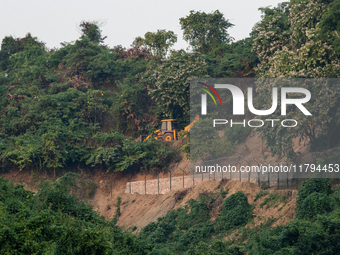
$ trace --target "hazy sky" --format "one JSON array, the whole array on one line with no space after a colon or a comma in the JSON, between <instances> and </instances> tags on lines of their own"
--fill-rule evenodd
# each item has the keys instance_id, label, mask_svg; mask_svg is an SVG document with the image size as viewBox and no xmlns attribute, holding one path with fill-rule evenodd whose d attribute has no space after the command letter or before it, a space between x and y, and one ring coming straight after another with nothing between
<instances>
[{"instance_id":1,"label":"hazy sky","mask_svg":"<svg viewBox=\"0 0 340 255\"><path fill-rule=\"evenodd\" d=\"M133 0L127 1L115 0L98 0L94 1L86 0L61 0L57 1L45 0L0 0L0 40L9 35L16 37L23 37L29 32L40 40L46 43L48 48L60 47L60 42L70 42L76 40L80 35L78 27L82 20L91 21L96 20L104 23L102 34L108 38L104 42L112 47L119 44L125 47L129 47L136 36L142 36L148 31L155 32L159 29L173 30L179 39L174 48L179 49L188 47L187 43L182 38L182 33L180 29L179 18L187 16L191 10L210 13L218 9L235 26L229 30L229 34L237 40L243 39L249 35L254 24L260 20L261 12L257 11L259 7L274 6L283 1L271 0L180 0L165 1L147 0L143 1Z\"/></svg>"}]
</instances>

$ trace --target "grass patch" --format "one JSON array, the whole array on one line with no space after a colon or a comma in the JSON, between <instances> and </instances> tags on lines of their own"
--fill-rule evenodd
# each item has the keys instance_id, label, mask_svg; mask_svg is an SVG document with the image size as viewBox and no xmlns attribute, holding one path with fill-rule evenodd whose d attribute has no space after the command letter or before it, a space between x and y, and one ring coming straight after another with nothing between
<instances>
[{"instance_id":1,"label":"grass patch","mask_svg":"<svg viewBox=\"0 0 340 255\"><path fill-rule=\"evenodd\" d=\"M287 196L285 195L281 195L281 196L279 195L274 193L270 193L269 197L266 197L262 203L261 202L260 207L263 208L266 204L266 208L268 208L276 204L277 202L278 201L283 202L285 201Z\"/></svg>"},{"instance_id":2,"label":"grass patch","mask_svg":"<svg viewBox=\"0 0 340 255\"><path fill-rule=\"evenodd\" d=\"M256 201L262 197L265 196L269 194L269 192L261 190L261 191L258 192L255 197L254 201Z\"/></svg>"},{"instance_id":3,"label":"grass patch","mask_svg":"<svg viewBox=\"0 0 340 255\"><path fill-rule=\"evenodd\" d=\"M285 202L283 205L278 208L278 211L282 210L283 208L286 204Z\"/></svg>"}]
</instances>

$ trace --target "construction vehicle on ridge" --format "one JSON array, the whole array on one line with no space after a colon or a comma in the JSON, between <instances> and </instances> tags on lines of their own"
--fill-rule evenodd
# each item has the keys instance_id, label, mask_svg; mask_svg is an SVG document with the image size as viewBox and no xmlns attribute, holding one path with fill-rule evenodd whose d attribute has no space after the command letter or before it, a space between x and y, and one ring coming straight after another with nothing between
<instances>
[{"instance_id":1,"label":"construction vehicle on ridge","mask_svg":"<svg viewBox=\"0 0 340 255\"><path fill-rule=\"evenodd\" d=\"M169 142L170 141L178 140L178 135L179 131L176 128L176 123L177 119L166 119L161 121L161 125L160 129L156 130L154 138L157 140L165 141ZM193 124L199 120L199 115L197 115L193 121L187 126L184 129L184 131L190 131L190 129L193 125ZM149 139L150 135L146 136L140 136L140 140L143 142Z\"/></svg>"}]
</instances>

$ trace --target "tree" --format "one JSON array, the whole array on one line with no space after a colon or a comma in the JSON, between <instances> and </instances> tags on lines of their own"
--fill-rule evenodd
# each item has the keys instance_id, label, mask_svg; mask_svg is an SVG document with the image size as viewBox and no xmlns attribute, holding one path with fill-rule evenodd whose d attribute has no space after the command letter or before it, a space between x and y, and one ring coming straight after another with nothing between
<instances>
[{"instance_id":1,"label":"tree","mask_svg":"<svg viewBox=\"0 0 340 255\"><path fill-rule=\"evenodd\" d=\"M320 24L325 24L325 12L328 22L331 12L327 12L331 5L321 1L299 1L289 6L280 5L273 9L266 8L262 10L265 15L262 21L256 25L254 33L256 34L253 49L259 57L260 63L257 68L257 76L263 78L332 78L339 77L340 69L340 60L331 42L335 39L329 41L323 37ZM338 99L340 95L339 84L334 80L305 80L298 83L298 87L304 87L311 92L312 98L308 103L308 108L313 116L306 116L294 108L288 108L286 118L299 120L299 124L296 128L288 130L280 125L273 128L269 126L261 129L261 137L265 139L273 154L279 155L284 154L291 160L296 156L292 147L294 138L304 138L310 141L313 149L330 148L340 143L339 129L340 125L339 118L340 104ZM259 96L258 105L262 105L266 109L270 109L271 100L261 100L272 95L272 87L288 86L278 79L273 82L267 81L259 81L256 87ZM283 120L281 115L277 112L270 117ZM329 33L334 37L335 32ZM293 81L286 81L291 83L293 87Z\"/></svg>"},{"instance_id":2,"label":"tree","mask_svg":"<svg viewBox=\"0 0 340 255\"><path fill-rule=\"evenodd\" d=\"M233 26L229 21L224 18L222 13L217 10L213 13L207 14L204 12L195 12L192 10L189 15L184 18L180 18L181 29L183 30L183 37L190 45L194 50L199 52L205 54L222 43L228 43L231 39L228 33L227 34L227 29Z\"/></svg>"},{"instance_id":3,"label":"tree","mask_svg":"<svg viewBox=\"0 0 340 255\"><path fill-rule=\"evenodd\" d=\"M340 56L340 24L339 20L340 12L340 0L334 0L330 5L328 9L324 15L323 16L320 22L320 38L322 38L322 40L326 41L334 47L334 50L338 56L339 58Z\"/></svg>"},{"instance_id":4,"label":"tree","mask_svg":"<svg viewBox=\"0 0 340 255\"><path fill-rule=\"evenodd\" d=\"M104 41L107 37L102 37L101 32L100 28L99 30L100 24L96 21L91 21L93 22L87 21L82 21L80 25L82 34L82 36L88 37L90 41L97 43L103 43Z\"/></svg>"},{"instance_id":5,"label":"tree","mask_svg":"<svg viewBox=\"0 0 340 255\"><path fill-rule=\"evenodd\" d=\"M167 55L168 51L177 41L177 37L174 33L173 31L160 30L156 30L158 31L154 33L152 32L147 32L144 36L144 38L140 37L135 38L135 39L133 43L134 46L141 46L143 45L147 47L155 58L159 59L163 58Z\"/></svg>"},{"instance_id":6,"label":"tree","mask_svg":"<svg viewBox=\"0 0 340 255\"><path fill-rule=\"evenodd\" d=\"M201 160L210 160L222 157L228 156L234 153L234 148L233 144L229 141L227 136L220 137L218 133L215 128L211 125L211 121L208 119L201 119L193 125L190 131L190 158L193 162L197 162Z\"/></svg>"},{"instance_id":7,"label":"tree","mask_svg":"<svg viewBox=\"0 0 340 255\"><path fill-rule=\"evenodd\" d=\"M187 53L182 50L178 51L172 51L170 57L155 67L148 70L141 81L147 84L149 94L156 104L156 114L163 115L160 117L165 117L176 118L186 123L189 123L190 99L189 101L190 93L190 80L193 78L202 78L207 76L207 66L201 54L197 53Z\"/></svg>"},{"instance_id":8,"label":"tree","mask_svg":"<svg viewBox=\"0 0 340 255\"><path fill-rule=\"evenodd\" d=\"M216 47L209 52L209 53L205 55L205 59L208 65L208 73L211 77L220 78L224 78L228 77L232 78L239 77L254 77L255 73L254 69L258 63L258 58L254 51L252 52L253 39L252 37L227 44L222 44L218 47Z\"/></svg>"},{"instance_id":9,"label":"tree","mask_svg":"<svg viewBox=\"0 0 340 255\"><path fill-rule=\"evenodd\" d=\"M2 40L0 54L0 71L7 71L9 67L10 63L10 62L9 58L14 54L22 51L29 46L36 46L42 48L44 47L44 43L38 41L36 37L31 37L33 36L29 33L23 38L14 38L11 36L7 36Z\"/></svg>"},{"instance_id":10,"label":"tree","mask_svg":"<svg viewBox=\"0 0 340 255\"><path fill-rule=\"evenodd\" d=\"M253 50L257 55L260 62L256 69L258 77L264 77L266 73L270 66L269 61L273 54L289 43L289 39L291 35L289 18L289 8L285 5L279 5L278 7L271 9L269 7L265 8L259 8L262 12L262 20L255 25L252 32L254 36L253 43Z\"/></svg>"}]
</instances>

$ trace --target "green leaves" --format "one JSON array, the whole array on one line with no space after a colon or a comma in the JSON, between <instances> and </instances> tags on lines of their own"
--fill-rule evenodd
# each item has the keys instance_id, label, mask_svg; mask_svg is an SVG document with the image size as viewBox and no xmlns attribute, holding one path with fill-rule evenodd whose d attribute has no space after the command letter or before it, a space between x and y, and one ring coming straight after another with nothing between
<instances>
[{"instance_id":1,"label":"green leaves","mask_svg":"<svg viewBox=\"0 0 340 255\"><path fill-rule=\"evenodd\" d=\"M218 47L221 43L231 41L228 32L227 34L227 29L234 25L230 23L222 16L224 15L217 10L215 12L208 14L204 12L198 12L190 11L190 14L184 18L180 18L181 29L183 30L183 36L186 41L193 47L193 49L201 53L206 54L211 50L216 47Z\"/></svg>"},{"instance_id":2,"label":"green leaves","mask_svg":"<svg viewBox=\"0 0 340 255\"><path fill-rule=\"evenodd\" d=\"M132 138L125 139L123 135L119 133L114 133L113 135L107 136L105 140L99 141L102 144L106 144L114 147L101 147L93 148L87 158L86 164L95 167L101 166L106 167L108 171L136 171L145 170L147 171L164 169L175 157L175 152L168 144L151 139L144 143L139 141L135 142ZM111 139L115 140L110 142L107 140Z\"/></svg>"},{"instance_id":3,"label":"green leaves","mask_svg":"<svg viewBox=\"0 0 340 255\"><path fill-rule=\"evenodd\" d=\"M297 207L298 214L295 219L286 225L278 226L271 229L261 231L252 235L248 240L246 246L248 254L313 254L335 254L339 248L339 244L335 242L340 236L338 230L340 222L339 217L340 213L338 208L333 206L333 198L336 198L338 204L339 198L337 193L329 195L332 191L330 189L330 181L327 179L310 179L302 183L302 187L298 190Z\"/></svg>"},{"instance_id":4,"label":"green leaves","mask_svg":"<svg viewBox=\"0 0 340 255\"><path fill-rule=\"evenodd\" d=\"M49 254L145 254L149 250L148 245L138 239L129 232L122 233L122 230L111 221L105 221L90 207L84 203L78 203L76 197L68 194L69 187L75 187L75 182L78 176L73 173L69 173L55 182L47 182L42 185L34 197L32 192L26 191L21 184L16 186L11 182L0 177L0 254L7 254Z\"/></svg>"},{"instance_id":5,"label":"green leaves","mask_svg":"<svg viewBox=\"0 0 340 255\"><path fill-rule=\"evenodd\" d=\"M174 33L173 31L160 30L156 30L158 31L154 33L152 32L147 32L144 36L144 38L140 37L135 38L133 45L139 46L143 45L147 47L155 58L159 60L166 57L168 51L177 41L177 37Z\"/></svg>"},{"instance_id":6,"label":"green leaves","mask_svg":"<svg viewBox=\"0 0 340 255\"><path fill-rule=\"evenodd\" d=\"M257 77L264 78L333 78L339 77L340 68L339 53L337 49L336 21L337 1L294 1L290 5L283 3L275 8L262 8L263 19L255 25L253 51L258 55L260 63L257 68ZM338 134L339 125L337 115L340 106L338 102L340 85L330 79L320 80L314 79L314 82L300 81L299 86L309 89L313 97L308 104L308 108L313 115L309 119L298 111L290 110L286 115L299 121L298 127L293 130L288 130L280 126L262 129L261 138L265 140L273 155L283 155L292 161L296 156L293 148L293 139L298 138L310 141L312 150L330 149L340 143L340 138ZM271 83L259 82L256 89L262 99L270 96L272 87L282 87L283 85ZM274 114L271 118L283 119L279 114ZM258 105L263 105L264 99ZM268 109L268 103L264 109Z\"/></svg>"},{"instance_id":7,"label":"green leaves","mask_svg":"<svg viewBox=\"0 0 340 255\"><path fill-rule=\"evenodd\" d=\"M216 159L216 158L227 155L231 155L234 151L234 144L236 143L231 143L227 136L220 137L218 133L215 128L211 125L211 121L207 119L200 119L191 127L190 132L190 159L196 162L202 160Z\"/></svg>"},{"instance_id":8,"label":"green leaves","mask_svg":"<svg viewBox=\"0 0 340 255\"><path fill-rule=\"evenodd\" d=\"M248 202L247 198L242 191L238 191L230 196L224 200L222 207L221 216L218 220L217 229L223 229L227 230L232 229L240 225L243 225L247 223L251 217L252 209Z\"/></svg>"},{"instance_id":9,"label":"green leaves","mask_svg":"<svg viewBox=\"0 0 340 255\"><path fill-rule=\"evenodd\" d=\"M170 57L162 62L161 64L149 69L144 75L142 82L148 85L149 88L148 93L156 104L157 108L156 112L162 116L162 118L175 118L182 122L189 123L189 114L190 104L189 100L190 94L190 80L198 77L200 78L207 77L207 66L201 54L197 53L187 53L182 50L178 51L171 51Z\"/></svg>"},{"instance_id":10,"label":"green leaves","mask_svg":"<svg viewBox=\"0 0 340 255\"><path fill-rule=\"evenodd\" d=\"M96 43L103 43L106 37L102 37L101 35L101 31L99 28L100 24L98 22L94 21L90 22L91 21L82 21L80 25L81 31L83 34L82 36L86 37L91 41L95 42Z\"/></svg>"}]
</instances>

